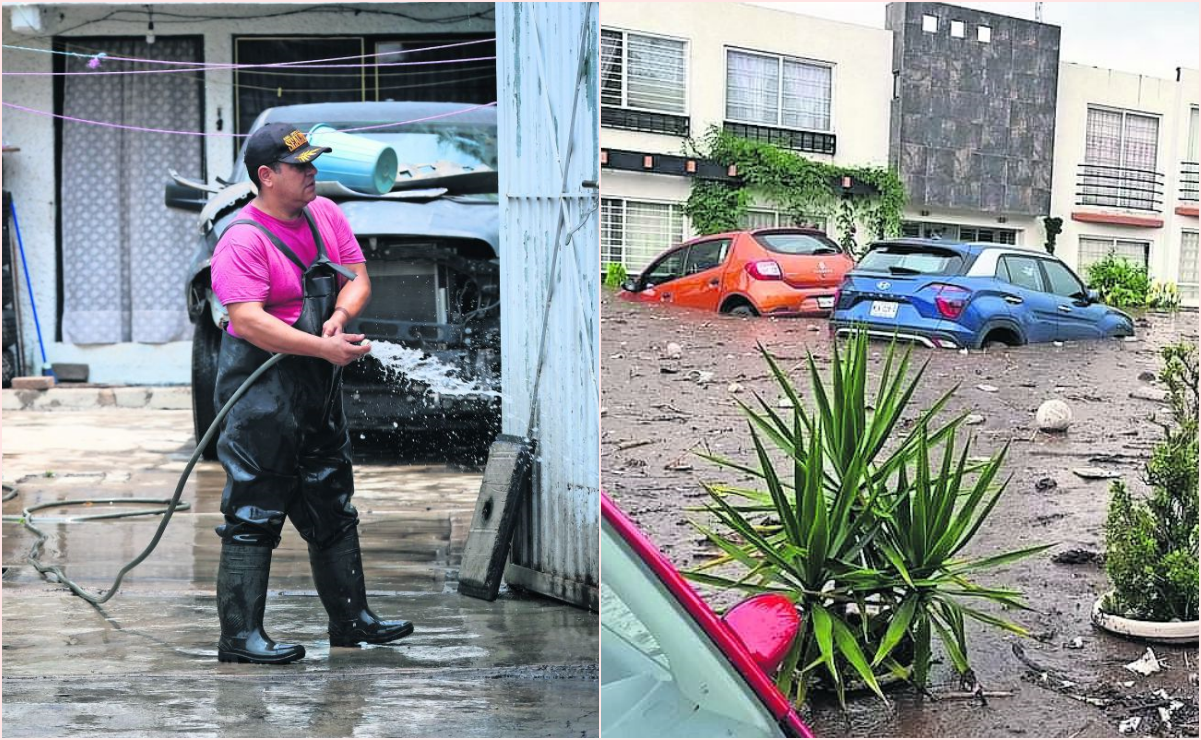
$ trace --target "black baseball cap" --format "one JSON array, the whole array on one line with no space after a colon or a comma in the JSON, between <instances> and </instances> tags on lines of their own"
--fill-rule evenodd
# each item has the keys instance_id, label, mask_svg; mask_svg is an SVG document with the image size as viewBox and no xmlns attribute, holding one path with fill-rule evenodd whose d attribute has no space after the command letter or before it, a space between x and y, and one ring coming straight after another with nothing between
<instances>
[{"instance_id":1,"label":"black baseball cap","mask_svg":"<svg viewBox=\"0 0 1201 740\"><path fill-rule=\"evenodd\" d=\"M247 140L244 151L244 160L249 173L256 173L260 166L281 162L296 164L302 164L311 162L322 153L331 152L333 148L315 146L310 143L306 134L290 123L270 123L257 130Z\"/></svg>"}]
</instances>

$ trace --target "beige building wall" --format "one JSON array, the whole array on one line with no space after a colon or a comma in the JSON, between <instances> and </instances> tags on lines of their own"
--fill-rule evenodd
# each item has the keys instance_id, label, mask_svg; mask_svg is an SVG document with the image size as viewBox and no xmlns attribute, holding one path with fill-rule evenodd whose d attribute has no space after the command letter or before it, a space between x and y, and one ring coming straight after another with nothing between
<instances>
[{"instance_id":1,"label":"beige building wall","mask_svg":"<svg viewBox=\"0 0 1201 740\"><path fill-rule=\"evenodd\" d=\"M1198 228L1196 192L1196 119L1191 117L1199 102L1198 71L1180 69L1179 80L1147 76L1071 63L1061 63L1059 72L1052 207L1052 214L1064 219L1063 231L1057 240L1056 255L1082 273L1092 251L1081 252L1081 243L1094 250L1101 239L1123 240L1131 250L1135 241L1149 244L1147 266L1152 279L1179 283L1185 305L1197 306L1196 281L1181 283L1182 244L1191 243L1191 265L1196 265L1196 235ZM1087 189L1081 166L1087 162L1087 128L1090 108L1104 111L1121 112L1158 121L1154 172L1161 174L1162 192L1154 209L1118 207L1093 203L1079 194ZM1100 223L1083 219L1099 217L1132 223ZM1190 153L1190 128L1193 142Z\"/></svg>"}]
</instances>

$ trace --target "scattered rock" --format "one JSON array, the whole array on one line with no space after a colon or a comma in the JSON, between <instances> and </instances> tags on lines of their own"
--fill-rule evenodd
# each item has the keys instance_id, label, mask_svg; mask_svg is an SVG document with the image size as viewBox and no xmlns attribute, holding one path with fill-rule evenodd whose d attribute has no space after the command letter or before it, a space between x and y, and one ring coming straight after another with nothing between
<instances>
[{"instance_id":1,"label":"scattered rock","mask_svg":"<svg viewBox=\"0 0 1201 740\"><path fill-rule=\"evenodd\" d=\"M1123 341L1127 343L1137 342L1140 341L1138 337L1129 336L1123 338Z\"/></svg>"},{"instance_id":2,"label":"scattered rock","mask_svg":"<svg viewBox=\"0 0 1201 740\"><path fill-rule=\"evenodd\" d=\"M811 332L815 332L820 331L820 327L816 325L811 324L807 326L807 330Z\"/></svg>"},{"instance_id":3,"label":"scattered rock","mask_svg":"<svg viewBox=\"0 0 1201 740\"><path fill-rule=\"evenodd\" d=\"M1144 676L1148 676L1161 670L1161 665L1151 648L1147 648L1142 657L1135 661L1124 666L1126 669Z\"/></svg>"},{"instance_id":4,"label":"scattered rock","mask_svg":"<svg viewBox=\"0 0 1201 740\"><path fill-rule=\"evenodd\" d=\"M977 414L969 414L964 420L964 425L977 425L982 424L985 420L984 416Z\"/></svg>"},{"instance_id":5,"label":"scattered rock","mask_svg":"<svg viewBox=\"0 0 1201 740\"><path fill-rule=\"evenodd\" d=\"M1153 372L1145 371L1139 374L1138 379L1143 382L1147 382L1148 383L1156 381L1156 376Z\"/></svg>"},{"instance_id":6,"label":"scattered rock","mask_svg":"<svg viewBox=\"0 0 1201 740\"><path fill-rule=\"evenodd\" d=\"M676 461L663 466L665 470L677 472L685 472L693 470L693 466L687 463Z\"/></svg>"},{"instance_id":7,"label":"scattered rock","mask_svg":"<svg viewBox=\"0 0 1201 740\"><path fill-rule=\"evenodd\" d=\"M1000 389L998 387L986 384L981 384L976 387L980 390L984 392L995 393Z\"/></svg>"},{"instance_id":8,"label":"scattered rock","mask_svg":"<svg viewBox=\"0 0 1201 740\"><path fill-rule=\"evenodd\" d=\"M679 367L675 365L664 365L660 366L659 370L661 374L675 374L679 372Z\"/></svg>"},{"instance_id":9,"label":"scattered rock","mask_svg":"<svg viewBox=\"0 0 1201 740\"><path fill-rule=\"evenodd\" d=\"M1041 477L1035 484L1035 490L1039 492L1045 492L1053 489L1057 487L1057 481L1051 477Z\"/></svg>"},{"instance_id":10,"label":"scattered rock","mask_svg":"<svg viewBox=\"0 0 1201 740\"><path fill-rule=\"evenodd\" d=\"M1072 421L1072 412L1067 403L1059 399L1049 399L1040 405L1036 413L1036 421L1040 430L1046 432L1066 432Z\"/></svg>"},{"instance_id":11,"label":"scattered rock","mask_svg":"<svg viewBox=\"0 0 1201 740\"><path fill-rule=\"evenodd\" d=\"M1083 639L1080 637L1075 637L1065 646L1069 649L1082 649L1084 645Z\"/></svg>"},{"instance_id":12,"label":"scattered rock","mask_svg":"<svg viewBox=\"0 0 1201 740\"><path fill-rule=\"evenodd\" d=\"M1129 394L1131 398L1160 402L1165 400L1168 394L1166 390L1148 387L1141 387Z\"/></svg>"},{"instance_id":13,"label":"scattered rock","mask_svg":"<svg viewBox=\"0 0 1201 740\"><path fill-rule=\"evenodd\" d=\"M741 392L742 388L741 384L734 382L729 384L727 388L728 392L733 393L737 393Z\"/></svg>"},{"instance_id":14,"label":"scattered rock","mask_svg":"<svg viewBox=\"0 0 1201 740\"><path fill-rule=\"evenodd\" d=\"M1079 468L1073 469L1073 473L1082 478L1089 479L1108 479L1121 477L1118 474L1112 471L1100 468L1089 467L1087 468Z\"/></svg>"},{"instance_id":15,"label":"scattered rock","mask_svg":"<svg viewBox=\"0 0 1201 740\"><path fill-rule=\"evenodd\" d=\"M666 352L666 356L670 359L680 359L682 355L682 348L680 344L672 342L667 345Z\"/></svg>"},{"instance_id":16,"label":"scattered rock","mask_svg":"<svg viewBox=\"0 0 1201 740\"><path fill-rule=\"evenodd\" d=\"M1141 723L1141 717L1135 716L1122 721L1117 728L1121 734L1130 734L1137 732L1138 728Z\"/></svg>"},{"instance_id":17,"label":"scattered rock","mask_svg":"<svg viewBox=\"0 0 1201 740\"><path fill-rule=\"evenodd\" d=\"M689 373L689 378L702 385L712 381L715 373L711 371L698 371L694 370Z\"/></svg>"},{"instance_id":18,"label":"scattered rock","mask_svg":"<svg viewBox=\"0 0 1201 740\"><path fill-rule=\"evenodd\" d=\"M791 399L787 396L783 396L778 399L777 403L777 407L784 409L793 408L793 403Z\"/></svg>"},{"instance_id":19,"label":"scattered rock","mask_svg":"<svg viewBox=\"0 0 1201 740\"><path fill-rule=\"evenodd\" d=\"M1054 563L1058 564L1073 565L1100 562L1102 558L1101 554L1097 552L1078 548L1074 548L1069 550L1055 554L1051 559Z\"/></svg>"}]
</instances>

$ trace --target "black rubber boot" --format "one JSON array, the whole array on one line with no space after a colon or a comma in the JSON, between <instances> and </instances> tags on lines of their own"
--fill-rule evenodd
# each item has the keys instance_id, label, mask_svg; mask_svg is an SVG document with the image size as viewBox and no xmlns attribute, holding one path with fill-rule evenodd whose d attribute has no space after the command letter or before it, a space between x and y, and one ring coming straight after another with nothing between
<instances>
[{"instance_id":1,"label":"black rubber boot","mask_svg":"<svg viewBox=\"0 0 1201 740\"><path fill-rule=\"evenodd\" d=\"M390 621L382 620L368 607L357 529L350 529L338 542L323 550L318 550L310 543L309 552L314 581L321 600L329 616L330 647L355 647L360 643L383 644L413 633L413 624L403 620Z\"/></svg>"},{"instance_id":2,"label":"black rubber boot","mask_svg":"<svg viewBox=\"0 0 1201 740\"><path fill-rule=\"evenodd\" d=\"M270 547L242 545L223 541L217 581L217 598L221 632L217 655L221 662L284 664L305 657L305 648L299 645L277 643L262 630L272 551Z\"/></svg>"}]
</instances>

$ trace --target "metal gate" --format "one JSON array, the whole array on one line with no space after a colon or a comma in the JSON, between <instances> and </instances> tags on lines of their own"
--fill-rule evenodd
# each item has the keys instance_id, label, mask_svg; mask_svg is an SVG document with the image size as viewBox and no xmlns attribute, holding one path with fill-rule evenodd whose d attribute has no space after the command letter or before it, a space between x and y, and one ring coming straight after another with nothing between
<instances>
[{"instance_id":1,"label":"metal gate","mask_svg":"<svg viewBox=\"0 0 1201 740\"><path fill-rule=\"evenodd\" d=\"M599 578L599 222L599 91L597 79L599 16L597 3L497 3L498 133L500 141L500 174L503 432L525 436L532 412L537 449L532 488L519 517L505 578L508 583L596 610Z\"/></svg>"}]
</instances>

